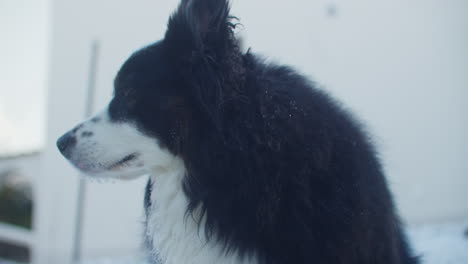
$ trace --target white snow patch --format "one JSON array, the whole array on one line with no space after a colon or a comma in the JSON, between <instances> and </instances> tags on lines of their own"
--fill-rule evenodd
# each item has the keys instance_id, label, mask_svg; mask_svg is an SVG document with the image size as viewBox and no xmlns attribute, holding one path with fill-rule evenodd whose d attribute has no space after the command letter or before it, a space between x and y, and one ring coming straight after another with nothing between
<instances>
[{"instance_id":1,"label":"white snow patch","mask_svg":"<svg viewBox=\"0 0 468 264\"><path fill-rule=\"evenodd\" d=\"M468 221L464 221L456 223L433 224L414 227L409 229L409 236L413 247L417 254L421 255L422 260L422 264L464 264L468 263Z\"/></svg>"}]
</instances>

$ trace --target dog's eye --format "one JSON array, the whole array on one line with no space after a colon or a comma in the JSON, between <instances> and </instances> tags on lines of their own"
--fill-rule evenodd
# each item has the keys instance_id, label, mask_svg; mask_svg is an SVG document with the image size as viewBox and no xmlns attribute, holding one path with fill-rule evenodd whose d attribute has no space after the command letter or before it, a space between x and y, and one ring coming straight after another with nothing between
<instances>
[{"instance_id":1,"label":"dog's eye","mask_svg":"<svg viewBox=\"0 0 468 264\"><path fill-rule=\"evenodd\" d=\"M159 107L162 109L181 108L184 104L184 101L182 97L174 96L160 96L159 100Z\"/></svg>"},{"instance_id":2,"label":"dog's eye","mask_svg":"<svg viewBox=\"0 0 468 264\"><path fill-rule=\"evenodd\" d=\"M128 110L131 111L135 107L137 100L133 97L129 97L125 98L125 103Z\"/></svg>"},{"instance_id":3,"label":"dog's eye","mask_svg":"<svg viewBox=\"0 0 468 264\"><path fill-rule=\"evenodd\" d=\"M129 108L128 104L125 99L126 98L119 98L115 97L113 98L109 105L109 115L111 119L112 120L116 121L120 121L125 119L128 118L130 108Z\"/></svg>"}]
</instances>

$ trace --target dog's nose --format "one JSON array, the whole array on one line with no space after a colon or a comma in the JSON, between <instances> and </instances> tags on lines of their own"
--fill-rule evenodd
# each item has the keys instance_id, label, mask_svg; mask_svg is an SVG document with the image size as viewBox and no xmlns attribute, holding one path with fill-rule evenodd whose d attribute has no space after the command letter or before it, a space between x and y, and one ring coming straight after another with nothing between
<instances>
[{"instance_id":1,"label":"dog's nose","mask_svg":"<svg viewBox=\"0 0 468 264\"><path fill-rule=\"evenodd\" d=\"M68 132L58 139L56 143L59 150L63 155L67 157L70 151L71 147L74 147L72 146L76 145L77 141L75 134L73 133Z\"/></svg>"}]
</instances>

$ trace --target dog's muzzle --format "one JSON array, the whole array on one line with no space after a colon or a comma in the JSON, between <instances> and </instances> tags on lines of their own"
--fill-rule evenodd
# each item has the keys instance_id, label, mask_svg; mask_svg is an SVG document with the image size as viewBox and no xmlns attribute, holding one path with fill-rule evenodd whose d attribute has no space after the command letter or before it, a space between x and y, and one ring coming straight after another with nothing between
<instances>
[{"instance_id":1,"label":"dog's muzzle","mask_svg":"<svg viewBox=\"0 0 468 264\"><path fill-rule=\"evenodd\" d=\"M72 148L77 144L77 141L75 133L69 132L65 134L57 140L56 144L59 150L65 157L69 158L71 153Z\"/></svg>"}]
</instances>

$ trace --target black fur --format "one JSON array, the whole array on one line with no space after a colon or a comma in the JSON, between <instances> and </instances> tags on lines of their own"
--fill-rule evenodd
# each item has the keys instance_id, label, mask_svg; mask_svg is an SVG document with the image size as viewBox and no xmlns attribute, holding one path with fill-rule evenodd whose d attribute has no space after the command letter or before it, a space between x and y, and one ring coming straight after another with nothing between
<instances>
[{"instance_id":1,"label":"black fur","mask_svg":"<svg viewBox=\"0 0 468 264\"><path fill-rule=\"evenodd\" d=\"M176 12L169 20L167 32L164 39L135 53L123 66L115 80L115 96L110 106L111 117L115 120L131 119L136 121L142 131L159 138L164 146L184 160L188 172L183 183L184 190L190 201L187 213L200 206L206 218L206 237L224 245L226 251L234 251L244 255L257 255L260 263L375 264L414 264L419 262L411 254L404 235L374 147L361 125L338 103L290 67L268 64L249 52L242 53L233 33L236 19L229 17L229 3L224 0L183 0ZM151 187L149 183L145 201L148 208Z\"/></svg>"}]
</instances>

